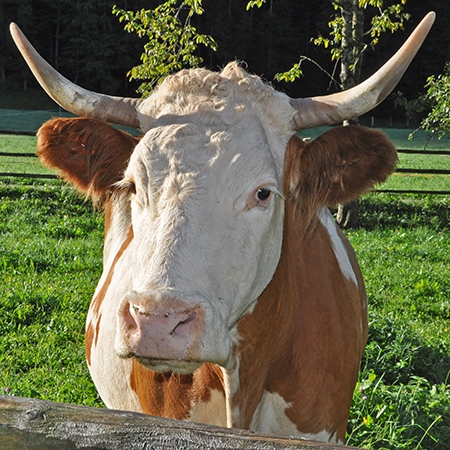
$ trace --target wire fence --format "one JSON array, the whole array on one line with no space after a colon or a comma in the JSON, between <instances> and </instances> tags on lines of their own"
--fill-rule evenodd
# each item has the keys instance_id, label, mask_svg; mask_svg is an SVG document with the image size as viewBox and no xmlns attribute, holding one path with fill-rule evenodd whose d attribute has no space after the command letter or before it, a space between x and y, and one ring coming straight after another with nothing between
<instances>
[{"instance_id":1,"label":"wire fence","mask_svg":"<svg viewBox=\"0 0 450 450\"><path fill-rule=\"evenodd\" d=\"M12 134L35 135L37 131L43 123L52 118L57 117L75 117L61 108L58 109L29 111L28 110L0 109L0 134Z\"/></svg>"},{"instance_id":2,"label":"wire fence","mask_svg":"<svg viewBox=\"0 0 450 450\"><path fill-rule=\"evenodd\" d=\"M73 115L61 109L41 111L32 111L8 110L2 109L0 112L0 134L9 135L21 135L34 136L39 128L45 121L55 117L74 117ZM0 151L0 177L25 178L41 178L53 179L58 177L54 174L50 173L42 167L34 153L14 152L8 152ZM396 174L450 176L450 170L444 169L437 169L432 167L426 168L397 168ZM450 186L449 189L393 189L377 188L376 192L394 193L403 194L413 193L430 194L450 194ZM450 156L450 150L420 150L398 149L398 153L431 156ZM26 166L26 170L22 169Z\"/></svg>"},{"instance_id":3,"label":"wire fence","mask_svg":"<svg viewBox=\"0 0 450 450\"><path fill-rule=\"evenodd\" d=\"M12 160L17 158L17 163L20 164L23 159L29 159L28 166L36 167L36 172L28 172L0 171L0 177L26 178L56 179L58 175L46 173L38 173L42 167L36 155L32 153L22 153L0 152L0 167L4 167L2 160L6 161L9 166L15 166ZM380 188L375 190L377 192L407 194L415 193L426 194L435 194L450 195L450 190L434 189L384 189ZM450 175L450 170L427 168L429 169L409 168L397 168L396 173L433 175ZM450 151L427 151L429 152L402 149L397 149L399 153L416 154L420 154L429 153L427 154L450 156Z\"/></svg>"}]
</instances>

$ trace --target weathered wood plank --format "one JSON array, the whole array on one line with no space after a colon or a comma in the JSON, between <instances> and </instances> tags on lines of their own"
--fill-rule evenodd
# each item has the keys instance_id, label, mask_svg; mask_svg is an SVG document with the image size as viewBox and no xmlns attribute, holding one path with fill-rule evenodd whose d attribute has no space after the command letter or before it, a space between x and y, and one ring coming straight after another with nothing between
<instances>
[{"instance_id":1,"label":"weathered wood plank","mask_svg":"<svg viewBox=\"0 0 450 450\"><path fill-rule=\"evenodd\" d=\"M352 448L326 444L320 444L294 439L279 438L240 430L216 427L154 417L142 414L72 405L18 397L0 396L0 446L2 450L104 449L118 450L139 449L174 449L178 450L189 449L215 450L220 449L241 449L264 450L272 449L301 450L339 450Z\"/></svg>"}]
</instances>

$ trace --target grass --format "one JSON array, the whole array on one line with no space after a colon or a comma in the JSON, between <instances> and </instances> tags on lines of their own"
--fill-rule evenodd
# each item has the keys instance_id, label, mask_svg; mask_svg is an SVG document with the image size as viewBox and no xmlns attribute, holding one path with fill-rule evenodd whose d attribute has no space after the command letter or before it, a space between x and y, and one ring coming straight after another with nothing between
<instances>
[{"instance_id":1,"label":"grass","mask_svg":"<svg viewBox=\"0 0 450 450\"><path fill-rule=\"evenodd\" d=\"M0 384L2 393L7 392L16 395L42 398L94 406L101 404L95 389L90 380L84 357L84 322L90 299L101 272L102 218L70 188L61 186L60 182L49 182L44 185L34 186L1 184L0 219Z\"/></svg>"},{"instance_id":2,"label":"grass","mask_svg":"<svg viewBox=\"0 0 450 450\"><path fill-rule=\"evenodd\" d=\"M42 165L37 158L32 157L2 156L0 159L0 172L7 173L40 174L48 174L52 173ZM0 141L0 152L9 153L27 153L34 156L36 152L36 137L32 136L16 135L10 135L6 134L1 136Z\"/></svg>"},{"instance_id":3,"label":"grass","mask_svg":"<svg viewBox=\"0 0 450 450\"><path fill-rule=\"evenodd\" d=\"M376 193L364 197L360 203L361 229L346 232L357 253L366 283L370 308L369 341L362 364L360 380L355 392L349 427L348 444L372 449L412 449L443 450L449 448L450 418L450 196L394 195ZM3 179L0 185L0 393L95 406L102 406L84 361L84 322L91 297L101 273L102 216L70 188L57 181L38 181ZM8 137L9 143L0 138L0 146L34 149L34 138L17 139Z\"/></svg>"},{"instance_id":4,"label":"grass","mask_svg":"<svg viewBox=\"0 0 450 450\"><path fill-rule=\"evenodd\" d=\"M349 429L349 444L379 449L447 449L450 432L450 271L449 263L450 233L450 201L448 197L416 196L394 196L373 194L363 198L361 202L362 229L346 232L357 253L367 287L370 309L369 341L363 361L359 384L356 388Z\"/></svg>"}]
</instances>

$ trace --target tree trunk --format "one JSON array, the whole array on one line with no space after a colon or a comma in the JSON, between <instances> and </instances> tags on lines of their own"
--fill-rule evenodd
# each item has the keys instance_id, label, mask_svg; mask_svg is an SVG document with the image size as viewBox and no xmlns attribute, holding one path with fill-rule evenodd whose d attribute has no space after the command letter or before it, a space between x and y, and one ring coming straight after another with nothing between
<instances>
[{"instance_id":1,"label":"tree trunk","mask_svg":"<svg viewBox=\"0 0 450 450\"><path fill-rule=\"evenodd\" d=\"M343 90L353 87L359 83L360 79L364 45L363 41L364 25L364 10L358 6L358 0L341 0L341 13L343 24L343 33L341 47L342 56L341 59L341 69L340 76L341 86Z\"/></svg>"},{"instance_id":2,"label":"tree trunk","mask_svg":"<svg viewBox=\"0 0 450 450\"><path fill-rule=\"evenodd\" d=\"M360 80L364 44L363 43L364 10L358 6L358 0L341 0L341 14L343 22L343 35L341 47L342 54L340 78L342 90L346 90L358 84ZM360 224L358 213L358 201L357 199L346 205L339 204L336 220L340 227L344 229L357 228ZM358 124L358 118L349 121L344 121L343 125Z\"/></svg>"},{"instance_id":3,"label":"tree trunk","mask_svg":"<svg viewBox=\"0 0 450 450\"><path fill-rule=\"evenodd\" d=\"M336 218L336 221L342 229L354 229L360 227L359 213L358 215L359 205L358 198L345 205L341 204L338 205L338 210Z\"/></svg>"},{"instance_id":4,"label":"tree trunk","mask_svg":"<svg viewBox=\"0 0 450 450\"><path fill-rule=\"evenodd\" d=\"M63 404L39 400L6 396L0 396L0 449L5 450L65 450L82 448L91 450L98 449L124 450L133 449L175 450L190 449L246 449L327 450L342 450L351 448L337 445L325 444L287 438L278 438L242 430L223 428L161 418L135 413Z\"/></svg>"}]
</instances>

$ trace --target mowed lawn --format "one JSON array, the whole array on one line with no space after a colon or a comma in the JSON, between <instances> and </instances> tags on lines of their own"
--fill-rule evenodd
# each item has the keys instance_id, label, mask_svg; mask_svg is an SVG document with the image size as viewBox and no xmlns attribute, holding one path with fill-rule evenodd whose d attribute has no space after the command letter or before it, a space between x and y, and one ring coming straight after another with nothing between
<instances>
[{"instance_id":1,"label":"mowed lawn","mask_svg":"<svg viewBox=\"0 0 450 450\"><path fill-rule=\"evenodd\" d=\"M360 382L356 389L349 427L349 445L379 449L448 449L450 432L450 196L402 195L373 193L360 200L361 229L345 232L356 249L366 282L370 312L370 336L362 366ZM2 178L0 182L0 394L31 397L94 406L103 406L90 379L84 356L84 323L90 300L101 273L103 217L70 187L57 180ZM6 148L34 152L35 138L20 136L0 136L0 152ZM438 184L449 189L449 177L426 177L427 190ZM418 188L417 177L409 177L408 181ZM424 164L436 165L434 160L426 157ZM440 167L449 167L444 159Z\"/></svg>"}]
</instances>

